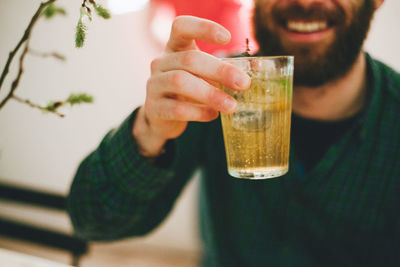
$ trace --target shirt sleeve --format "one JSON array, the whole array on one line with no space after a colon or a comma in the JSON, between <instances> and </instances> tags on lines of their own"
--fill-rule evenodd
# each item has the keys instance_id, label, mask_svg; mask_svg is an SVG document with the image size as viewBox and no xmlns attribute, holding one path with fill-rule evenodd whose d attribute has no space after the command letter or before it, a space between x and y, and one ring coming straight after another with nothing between
<instances>
[{"instance_id":1,"label":"shirt sleeve","mask_svg":"<svg viewBox=\"0 0 400 267\"><path fill-rule=\"evenodd\" d=\"M131 133L132 126L137 112L137 109L122 123L120 127L109 132L104 138L96 150L84 159L79 167L72 183L67 201L67 207L75 233L79 237L89 240L114 240L126 237L144 235L156 227L168 214L182 189L198 164L198 153L193 149L197 147L194 135L189 133L180 140L170 141L169 148L163 156L162 164L157 164L158 161L152 162L140 154ZM184 151L187 146L190 152ZM189 140L191 145L185 145Z\"/></svg>"}]
</instances>

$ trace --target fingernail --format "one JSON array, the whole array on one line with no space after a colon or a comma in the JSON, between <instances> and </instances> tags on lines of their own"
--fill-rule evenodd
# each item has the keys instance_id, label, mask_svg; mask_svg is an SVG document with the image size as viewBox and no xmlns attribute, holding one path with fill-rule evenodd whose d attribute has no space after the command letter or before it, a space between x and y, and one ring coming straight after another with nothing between
<instances>
[{"instance_id":1,"label":"fingernail","mask_svg":"<svg viewBox=\"0 0 400 267\"><path fill-rule=\"evenodd\" d=\"M250 77L247 75L239 74L241 75L235 75L234 82L236 86L240 89L244 89L248 87L251 81Z\"/></svg>"},{"instance_id":2,"label":"fingernail","mask_svg":"<svg viewBox=\"0 0 400 267\"><path fill-rule=\"evenodd\" d=\"M228 97L224 100L223 106L223 110L226 112L230 112L234 111L237 105L237 102L234 100Z\"/></svg>"},{"instance_id":3,"label":"fingernail","mask_svg":"<svg viewBox=\"0 0 400 267\"><path fill-rule=\"evenodd\" d=\"M227 32L219 30L219 31L216 32L215 37L218 42L225 42L229 40L230 36Z\"/></svg>"}]
</instances>

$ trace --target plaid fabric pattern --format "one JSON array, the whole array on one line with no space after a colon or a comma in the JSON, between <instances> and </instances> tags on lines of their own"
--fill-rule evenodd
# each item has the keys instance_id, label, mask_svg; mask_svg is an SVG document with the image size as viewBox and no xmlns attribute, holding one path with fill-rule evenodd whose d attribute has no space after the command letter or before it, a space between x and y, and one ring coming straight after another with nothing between
<instances>
[{"instance_id":1,"label":"plaid fabric pattern","mask_svg":"<svg viewBox=\"0 0 400 267\"><path fill-rule=\"evenodd\" d=\"M98 148L87 157L81 164L74 179L68 199L68 208L71 214L72 223L76 226L76 234L94 240L106 240L120 238L130 235L143 234L157 225L161 219L143 223L142 217L147 217L149 212L143 204L153 200L156 195L164 188L173 177L172 171L156 168L138 154L131 132L132 119L136 116L136 111L124 121L119 129L110 131L104 138ZM160 215L154 214L153 218L162 217L166 214ZM131 224L137 226L132 229Z\"/></svg>"},{"instance_id":2,"label":"plaid fabric pattern","mask_svg":"<svg viewBox=\"0 0 400 267\"><path fill-rule=\"evenodd\" d=\"M204 241L204 265L209 266L400 266L400 223L399 219L400 191L400 75L388 67L366 55L368 64L368 79L371 89L370 101L360 119L331 147L309 173L304 174L297 158L295 148L291 148L289 174L279 178L253 181L232 178L227 174L222 132L219 120L204 124L191 122L184 134L174 141L175 151L173 161L168 169L152 165L138 154L131 136L132 115L117 129L108 134L97 149L84 160L76 174L68 201L69 212L77 234L89 239L106 240L144 234L158 225L171 209L175 200L196 167L202 167L202 176L199 196L201 233Z\"/></svg>"}]
</instances>

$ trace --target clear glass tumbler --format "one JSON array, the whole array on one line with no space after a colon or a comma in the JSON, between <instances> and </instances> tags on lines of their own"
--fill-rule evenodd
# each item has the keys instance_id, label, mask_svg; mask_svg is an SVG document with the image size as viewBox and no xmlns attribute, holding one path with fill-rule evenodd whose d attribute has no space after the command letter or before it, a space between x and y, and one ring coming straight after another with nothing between
<instances>
[{"instance_id":1,"label":"clear glass tumbler","mask_svg":"<svg viewBox=\"0 0 400 267\"><path fill-rule=\"evenodd\" d=\"M292 56L280 56L276 57L253 57L225 58L224 61L234 65L247 73L252 78L250 89L243 91L239 91L220 86L222 90L228 93L238 101L238 107L234 114L221 114L221 118L227 161L228 172L231 176L239 178L258 179L272 178L284 175L288 170L292 100L293 76L293 64L294 60Z\"/></svg>"}]
</instances>

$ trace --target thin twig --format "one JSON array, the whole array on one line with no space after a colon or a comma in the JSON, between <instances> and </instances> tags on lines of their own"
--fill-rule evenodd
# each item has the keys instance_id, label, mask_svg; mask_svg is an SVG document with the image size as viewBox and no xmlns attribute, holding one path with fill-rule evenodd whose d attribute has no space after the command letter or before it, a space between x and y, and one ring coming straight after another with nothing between
<instances>
[{"instance_id":1,"label":"thin twig","mask_svg":"<svg viewBox=\"0 0 400 267\"><path fill-rule=\"evenodd\" d=\"M5 79L9 71L9 68L14 57L22 45L29 37L31 33L33 27L42 13L43 9L49 4L53 3L57 0L49 0L45 2L42 2L37 10L33 16L21 39L18 43L14 50L9 53L9 56L0 78L0 92L2 87L2 86Z\"/></svg>"},{"instance_id":2,"label":"thin twig","mask_svg":"<svg viewBox=\"0 0 400 267\"><path fill-rule=\"evenodd\" d=\"M33 108L35 108L45 112L49 112L54 114L62 118L66 116L65 115L56 111L57 110L51 111L49 110L44 107L37 104L33 103L28 99L24 99L18 96L14 95L12 95L12 99L17 101L23 104L25 104Z\"/></svg>"},{"instance_id":3,"label":"thin twig","mask_svg":"<svg viewBox=\"0 0 400 267\"><path fill-rule=\"evenodd\" d=\"M31 55L44 58L51 57L53 57L57 59L62 61L66 61L66 57L61 54L60 54L56 52L47 52L47 53L34 50L30 48L29 47L28 53Z\"/></svg>"},{"instance_id":4,"label":"thin twig","mask_svg":"<svg viewBox=\"0 0 400 267\"><path fill-rule=\"evenodd\" d=\"M21 78L24 71L23 61L28 51L30 36L28 36L28 37L26 40L24 49L21 54L19 61L19 68L17 76L12 83L11 86L10 90L6 97L1 101L0 105L0 109L6 104L8 100L12 98L15 91L19 84L19 82Z\"/></svg>"}]
</instances>

